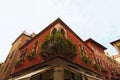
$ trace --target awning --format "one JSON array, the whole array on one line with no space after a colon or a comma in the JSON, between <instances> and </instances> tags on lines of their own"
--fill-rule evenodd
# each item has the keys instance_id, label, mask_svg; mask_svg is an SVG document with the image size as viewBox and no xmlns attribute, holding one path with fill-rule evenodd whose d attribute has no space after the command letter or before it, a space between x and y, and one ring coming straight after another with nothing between
<instances>
[{"instance_id":1,"label":"awning","mask_svg":"<svg viewBox=\"0 0 120 80\"><path fill-rule=\"evenodd\" d=\"M50 68L48 67L46 68L40 69L27 74L17 77L13 79L8 79L11 80L19 80L29 78L34 75L42 72Z\"/></svg>"}]
</instances>

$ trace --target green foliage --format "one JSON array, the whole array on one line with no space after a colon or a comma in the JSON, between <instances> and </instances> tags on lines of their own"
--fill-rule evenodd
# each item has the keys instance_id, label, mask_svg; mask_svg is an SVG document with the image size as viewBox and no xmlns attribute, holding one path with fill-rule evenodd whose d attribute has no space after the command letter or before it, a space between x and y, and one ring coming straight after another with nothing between
<instances>
[{"instance_id":1,"label":"green foliage","mask_svg":"<svg viewBox=\"0 0 120 80\"><path fill-rule=\"evenodd\" d=\"M34 50L33 49L30 53L30 54L27 55L27 58L30 60L35 57L36 54Z\"/></svg>"},{"instance_id":2,"label":"green foliage","mask_svg":"<svg viewBox=\"0 0 120 80\"><path fill-rule=\"evenodd\" d=\"M106 56L110 61L117 64L117 61L108 56Z\"/></svg>"},{"instance_id":3,"label":"green foliage","mask_svg":"<svg viewBox=\"0 0 120 80\"><path fill-rule=\"evenodd\" d=\"M64 54L71 58L75 57L77 55L76 50L76 46L72 43L73 42L65 38L65 36L60 32L54 32L54 34L50 34L52 35L46 37L45 40L41 45L40 55L43 57L47 57L53 54Z\"/></svg>"},{"instance_id":4,"label":"green foliage","mask_svg":"<svg viewBox=\"0 0 120 80\"><path fill-rule=\"evenodd\" d=\"M16 61L16 66L17 66L23 63L24 62L24 58L22 56L20 59Z\"/></svg>"},{"instance_id":5,"label":"green foliage","mask_svg":"<svg viewBox=\"0 0 120 80\"><path fill-rule=\"evenodd\" d=\"M92 60L88 57L87 58L85 50L81 50L81 52L82 60L87 64L92 64Z\"/></svg>"},{"instance_id":6,"label":"green foliage","mask_svg":"<svg viewBox=\"0 0 120 80\"><path fill-rule=\"evenodd\" d=\"M82 56L82 60L87 64L92 64L92 60L88 57L86 56Z\"/></svg>"},{"instance_id":7,"label":"green foliage","mask_svg":"<svg viewBox=\"0 0 120 80\"><path fill-rule=\"evenodd\" d=\"M97 64L93 64L93 65L95 69L99 69L99 65Z\"/></svg>"},{"instance_id":8,"label":"green foliage","mask_svg":"<svg viewBox=\"0 0 120 80\"><path fill-rule=\"evenodd\" d=\"M84 50L81 50L81 54L82 56L86 56L86 54Z\"/></svg>"}]
</instances>

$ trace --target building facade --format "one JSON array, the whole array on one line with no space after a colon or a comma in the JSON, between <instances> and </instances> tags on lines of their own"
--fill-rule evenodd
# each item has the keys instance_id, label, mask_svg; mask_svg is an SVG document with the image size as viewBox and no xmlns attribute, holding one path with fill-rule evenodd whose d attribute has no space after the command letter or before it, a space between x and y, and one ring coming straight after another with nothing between
<instances>
[{"instance_id":1,"label":"building facade","mask_svg":"<svg viewBox=\"0 0 120 80\"><path fill-rule=\"evenodd\" d=\"M116 40L110 43L114 46L114 47L118 53L119 55L120 53L120 39L119 39L117 40Z\"/></svg>"},{"instance_id":2,"label":"building facade","mask_svg":"<svg viewBox=\"0 0 120 80\"><path fill-rule=\"evenodd\" d=\"M112 42L111 43L118 53L118 54L113 56L113 57L116 61L120 62L120 39L117 40Z\"/></svg>"},{"instance_id":3,"label":"building facade","mask_svg":"<svg viewBox=\"0 0 120 80\"><path fill-rule=\"evenodd\" d=\"M0 72L0 80L8 80L9 75L10 77L11 72L13 69L15 65L15 63L19 53L19 49L22 45L26 43L26 40L30 40L31 38L32 37L28 35L24 32L13 42L12 47L9 52L7 57L4 63L2 64Z\"/></svg>"},{"instance_id":4,"label":"building facade","mask_svg":"<svg viewBox=\"0 0 120 80\"><path fill-rule=\"evenodd\" d=\"M0 63L0 72L2 69L3 63Z\"/></svg>"},{"instance_id":5,"label":"building facade","mask_svg":"<svg viewBox=\"0 0 120 80\"><path fill-rule=\"evenodd\" d=\"M113 59L120 63L120 54L115 54L117 55L113 55Z\"/></svg>"},{"instance_id":6,"label":"building facade","mask_svg":"<svg viewBox=\"0 0 120 80\"><path fill-rule=\"evenodd\" d=\"M104 50L108 49L94 40L90 38L91 39L89 39L85 41L90 48L94 51L94 56L96 60L96 61L98 64L100 68L102 75L103 80L114 80L118 79L119 80L120 78L120 77L117 77L117 75L119 72L119 63L116 62L113 58L108 55L105 54Z\"/></svg>"},{"instance_id":7,"label":"building facade","mask_svg":"<svg viewBox=\"0 0 120 80\"><path fill-rule=\"evenodd\" d=\"M93 39L89 39L85 41L84 41L69 28L62 20L58 18L58 19L53 22L49 25L47 27L26 43L19 47L18 48L19 51L17 59L14 59L16 63L14 69L8 79L11 80L119 80L120 78L120 74L119 76L120 71L118 68L118 64L109 57L106 56L104 52L104 51L106 48L94 40Z\"/></svg>"}]
</instances>

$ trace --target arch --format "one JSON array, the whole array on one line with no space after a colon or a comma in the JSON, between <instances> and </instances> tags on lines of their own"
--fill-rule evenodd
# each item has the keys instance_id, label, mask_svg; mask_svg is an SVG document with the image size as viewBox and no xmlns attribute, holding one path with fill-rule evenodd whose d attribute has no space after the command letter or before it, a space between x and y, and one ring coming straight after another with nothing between
<instances>
[{"instance_id":1,"label":"arch","mask_svg":"<svg viewBox=\"0 0 120 80\"><path fill-rule=\"evenodd\" d=\"M62 27L60 31L65 37L65 32L63 28Z\"/></svg>"},{"instance_id":2,"label":"arch","mask_svg":"<svg viewBox=\"0 0 120 80\"><path fill-rule=\"evenodd\" d=\"M54 35L57 31L56 27L55 29L54 27L51 31L51 34Z\"/></svg>"}]
</instances>

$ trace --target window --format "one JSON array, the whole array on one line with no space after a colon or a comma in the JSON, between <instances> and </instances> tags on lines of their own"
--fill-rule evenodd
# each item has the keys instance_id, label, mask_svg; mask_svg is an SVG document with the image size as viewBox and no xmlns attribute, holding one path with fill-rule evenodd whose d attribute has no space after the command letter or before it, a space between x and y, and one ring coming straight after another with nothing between
<instances>
[{"instance_id":1,"label":"window","mask_svg":"<svg viewBox=\"0 0 120 80\"><path fill-rule=\"evenodd\" d=\"M112 64L112 72L115 72L114 67Z\"/></svg>"},{"instance_id":2,"label":"window","mask_svg":"<svg viewBox=\"0 0 120 80\"><path fill-rule=\"evenodd\" d=\"M61 33L65 36L65 33L64 29L61 29Z\"/></svg>"},{"instance_id":3,"label":"window","mask_svg":"<svg viewBox=\"0 0 120 80\"><path fill-rule=\"evenodd\" d=\"M120 49L120 44L118 47L119 51Z\"/></svg>"},{"instance_id":4,"label":"window","mask_svg":"<svg viewBox=\"0 0 120 80\"><path fill-rule=\"evenodd\" d=\"M107 68L111 69L110 68L109 63L107 61L106 64Z\"/></svg>"},{"instance_id":5,"label":"window","mask_svg":"<svg viewBox=\"0 0 120 80\"><path fill-rule=\"evenodd\" d=\"M94 43L94 51L96 51L96 45Z\"/></svg>"},{"instance_id":6,"label":"window","mask_svg":"<svg viewBox=\"0 0 120 80\"><path fill-rule=\"evenodd\" d=\"M37 44L38 46L38 42L37 40L34 44L33 49L35 52L36 54Z\"/></svg>"},{"instance_id":7,"label":"window","mask_svg":"<svg viewBox=\"0 0 120 80\"><path fill-rule=\"evenodd\" d=\"M36 49L38 42L37 40L34 44L34 49Z\"/></svg>"},{"instance_id":8,"label":"window","mask_svg":"<svg viewBox=\"0 0 120 80\"><path fill-rule=\"evenodd\" d=\"M23 49L21 56L20 54L20 59L23 60L24 60L25 54L26 56L27 49L27 47L24 51Z\"/></svg>"},{"instance_id":9,"label":"window","mask_svg":"<svg viewBox=\"0 0 120 80\"><path fill-rule=\"evenodd\" d=\"M79 74L75 74L67 70L65 70L64 73L65 80L83 80L81 75Z\"/></svg>"},{"instance_id":10,"label":"window","mask_svg":"<svg viewBox=\"0 0 120 80\"><path fill-rule=\"evenodd\" d=\"M58 29L54 28L51 33L53 35L58 31L56 30Z\"/></svg>"},{"instance_id":11,"label":"window","mask_svg":"<svg viewBox=\"0 0 120 80\"><path fill-rule=\"evenodd\" d=\"M99 65L101 69L101 64L99 59L97 59L97 62Z\"/></svg>"},{"instance_id":12,"label":"window","mask_svg":"<svg viewBox=\"0 0 120 80\"><path fill-rule=\"evenodd\" d=\"M15 51L12 51L11 55L10 56L10 60L13 56Z\"/></svg>"},{"instance_id":13,"label":"window","mask_svg":"<svg viewBox=\"0 0 120 80\"><path fill-rule=\"evenodd\" d=\"M80 80L83 80L83 78L81 74L80 76Z\"/></svg>"},{"instance_id":14,"label":"window","mask_svg":"<svg viewBox=\"0 0 120 80\"><path fill-rule=\"evenodd\" d=\"M53 35L57 32L61 34L65 37L65 30L63 28L59 27L58 29L54 28L52 29L51 34Z\"/></svg>"},{"instance_id":15,"label":"window","mask_svg":"<svg viewBox=\"0 0 120 80\"><path fill-rule=\"evenodd\" d=\"M79 45L81 56L86 56L86 51L83 46L81 46Z\"/></svg>"},{"instance_id":16,"label":"window","mask_svg":"<svg viewBox=\"0 0 120 80\"><path fill-rule=\"evenodd\" d=\"M85 80L88 80L88 78L85 78Z\"/></svg>"},{"instance_id":17,"label":"window","mask_svg":"<svg viewBox=\"0 0 120 80\"><path fill-rule=\"evenodd\" d=\"M4 69L4 71L6 71L9 65L9 62L8 62Z\"/></svg>"},{"instance_id":18,"label":"window","mask_svg":"<svg viewBox=\"0 0 120 80\"><path fill-rule=\"evenodd\" d=\"M26 39L25 43L28 43L29 41L29 39Z\"/></svg>"},{"instance_id":19,"label":"window","mask_svg":"<svg viewBox=\"0 0 120 80\"><path fill-rule=\"evenodd\" d=\"M49 70L41 74L37 74L33 76L32 76L30 80L53 80L53 70L51 70L53 69Z\"/></svg>"},{"instance_id":20,"label":"window","mask_svg":"<svg viewBox=\"0 0 120 80\"><path fill-rule=\"evenodd\" d=\"M103 60L97 59L97 63L99 64L100 68L103 68L102 61Z\"/></svg>"},{"instance_id":21,"label":"window","mask_svg":"<svg viewBox=\"0 0 120 80\"><path fill-rule=\"evenodd\" d=\"M103 60L98 60L100 61L100 65L102 69L103 68L102 61Z\"/></svg>"},{"instance_id":22,"label":"window","mask_svg":"<svg viewBox=\"0 0 120 80\"><path fill-rule=\"evenodd\" d=\"M93 63L95 63L95 59L93 55L91 55L91 60L92 58ZM92 53L91 52L91 54L92 54Z\"/></svg>"}]
</instances>

